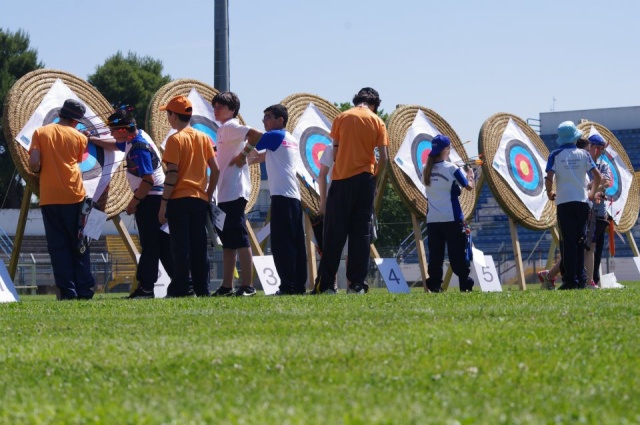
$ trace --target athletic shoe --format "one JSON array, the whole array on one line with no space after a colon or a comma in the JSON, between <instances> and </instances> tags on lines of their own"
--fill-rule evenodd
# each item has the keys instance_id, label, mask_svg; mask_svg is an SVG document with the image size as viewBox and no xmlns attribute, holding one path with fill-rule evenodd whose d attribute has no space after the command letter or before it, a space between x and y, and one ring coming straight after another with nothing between
<instances>
[{"instance_id":1,"label":"athletic shoe","mask_svg":"<svg viewBox=\"0 0 640 425\"><path fill-rule=\"evenodd\" d=\"M135 291L128 296L128 299L151 299L155 298L153 290L149 291L138 287Z\"/></svg>"},{"instance_id":2,"label":"athletic shoe","mask_svg":"<svg viewBox=\"0 0 640 425\"><path fill-rule=\"evenodd\" d=\"M369 288L368 284L364 283L353 283L348 287L347 292L348 294L352 293L359 294L365 294L368 292Z\"/></svg>"},{"instance_id":3,"label":"athletic shoe","mask_svg":"<svg viewBox=\"0 0 640 425\"><path fill-rule=\"evenodd\" d=\"M216 297L230 296L234 295L233 288L223 287L225 286L220 286L215 292L211 293L210 297L211 296Z\"/></svg>"},{"instance_id":4,"label":"athletic shoe","mask_svg":"<svg viewBox=\"0 0 640 425\"><path fill-rule=\"evenodd\" d=\"M169 290L168 290L165 298L193 298L197 297L192 287L189 287L189 288L186 293L175 293Z\"/></svg>"},{"instance_id":5,"label":"athletic shoe","mask_svg":"<svg viewBox=\"0 0 640 425\"><path fill-rule=\"evenodd\" d=\"M309 295L337 295L337 290L333 288L329 288L324 290L317 291L314 287L314 289L307 294Z\"/></svg>"},{"instance_id":6,"label":"athletic shoe","mask_svg":"<svg viewBox=\"0 0 640 425\"><path fill-rule=\"evenodd\" d=\"M545 270L541 271L537 274L538 278L541 283L541 287L544 289L550 290L554 290L556 286L556 282L555 284L556 279L549 276L549 272L548 270Z\"/></svg>"},{"instance_id":7,"label":"athletic shoe","mask_svg":"<svg viewBox=\"0 0 640 425\"><path fill-rule=\"evenodd\" d=\"M250 286L241 286L235 291L234 295L237 296L242 296L247 297L256 295L256 291L254 287Z\"/></svg>"},{"instance_id":8,"label":"athletic shoe","mask_svg":"<svg viewBox=\"0 0 640 425\"><path fill-rule=\"evenodd\" d=\"M593 280L590 283L586 285L586 289L600 289Z\"/></svg>"},{"instance_id":9,"label":"athletic shoe","mask_svg":"<svg viewBox=\"0 0 640 425\"><path fill-rule=\"evenodd\" d=\"M321 295L337 295L337 291L333 288L329 288L324 290L323 290L318 293Z\"/></svg>"}]
</instances>

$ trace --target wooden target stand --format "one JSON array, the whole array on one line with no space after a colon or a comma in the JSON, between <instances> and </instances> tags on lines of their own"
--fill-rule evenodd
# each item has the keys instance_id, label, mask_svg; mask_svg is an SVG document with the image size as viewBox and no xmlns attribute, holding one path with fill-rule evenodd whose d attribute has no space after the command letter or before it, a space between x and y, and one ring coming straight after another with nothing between
<instances>
[{"instance_id":1,"label":"wooden target stand","mask_svg":"<svg viewBox=\"0 0 640 425\"><path fill-rule=\"evenodd\" d=\"M518 225L537 231L543 231L550 230L553 240L552 246L558 243L558 232L556 227L556 220L555 203L547 200L538 218L531 212L521 197L504 177L493 168L494 159L498 152L503 137L509 130L509 136L520 143L525 151L536 152L542 158L547 158L549 154L548 149L539 136L524 120L512 114L506 113L497 113L486 119L480 130L478 145L479 153L484 155L483 174L497 203L506 214L508 218L516 272L516 279L519 289L526 290L526 286L522 253L517 230ZM555 263L555 248L551 246L547 259L548 269ZM543 180L544 167L538 170L541 185L545 184ZM516 126L519 132L516 137L512 126L508 131L509 125ZM531 162L537 164L536 160L532 157ZM528 139L528 143L522 141Z\"/></svg>"},{"instance_id":2,"label":"wooden target stand","mask_svg":"<svg viewBox=\"0 0 640 425\"><path fill-rule=\"evenodd\" d=\"M43 101L48 98L47 102L49 107L62 104L62 100L69 97L64 90L70 90L77 96L95 113L113 110L111 104L92 86L85 81L67 72L50 69L41 69L30 72L16 81L7 94L3 116L3 128L7 141L13 141ZM9 271L11 278L15 279L26 226L31 198L33 194L38 192L39 181L37 176L31 172L28 164L29 156L26 150L14 143L8 143L9 150L18 171L26 183L14 240L14 244L10 258ZM110 196L106 190L95 202L102 207L107 214L122 210L130 200L132 195L128 196ZM128 185L122 173L123 164L113 170L109 185L109 192L116 193L122 193ZM134 244L130 243L127 248L132 252L137 252ZM92 123L86 123L83 118L83 124L93 125L93 117L85 117ZM121 235L129 235L124 226L120 226L122 230ZM54 94L49 93L53 86L57 87ZM61 82L62 86L56 84Z\"/></svg>"},{"instance_id":3,"label":"wooden target stand","mask_svg":"<svg viewBox=\"0 0 640 425\"><path fill-rule=\"evenodd\" d=\"M420 217L423 217L427 207L427 201L423 192L394 160L404 144L406 138L412 131L415 136L413 142L415 152L436 134L446 135L451 141L452 148L464 163L468 162L469 158L458 135L448 123L438 114L434 111L419 105L398 105L395 111L390 115L387 125L390 141L389 145L390 173L393 185L410 212L419 268L424 291L429 292L425 281L429 278L427 257L420 225ZM467 210L472 212L477 201L476 191L471 192L463 190L460 197L460 202L466 217L470 215ZM443 278L443 290L447 288L453 273L450 264ZM428 120L429 125L427 130L423 121L414 127L414 120L417 120L419 112Z\"/></svg>"},{"instance_id":4,"label":"wooden target stand","mask_svg":"<svg viewBox=\"0 0 640 425\"><path fill-rule=\"evenodd\" d=\"M297 126L310 104L313 104L324 117L331 123L341 112L334 104L319 96L309 93L295 93L288 96L280 102L283 105L288 109L289 115L287 130L293 135ZM304 213L305 243L307 255L307 260L309 287L312 289L315 285L315 281L317 277L317 262L316 247L313 241L313 228L311 220L310 205L316 202L317 196L314 190L309 189L309 193L301 195ZM388 166L378 180L376 187L376 195L374 199L374 211L377 215L381 204L384 189L388 176ZM375 259L381 258L374 244L370 243L370 256ZM311 126L317 126L319 118L307 122ZM304 179L298 178L302 190L305 184Z\"/></svg>"}]
</instances>

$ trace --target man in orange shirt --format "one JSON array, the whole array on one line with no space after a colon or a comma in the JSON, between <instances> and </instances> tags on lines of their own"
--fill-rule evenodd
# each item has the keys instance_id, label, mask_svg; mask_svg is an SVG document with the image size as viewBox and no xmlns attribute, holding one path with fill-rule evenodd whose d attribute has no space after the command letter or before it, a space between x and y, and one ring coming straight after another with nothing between
<instances>
[{"instance_id":1,"label":"man in orange shirt","mask_svg":"<svg viewBox=\"0 0 640 425\"><path fill-rule=\"evenodd\" d=\"M67 99L59 112L59 122L43 126L34 132L29 151L29 169L40 177L40 202L48 249L50 256L56 285L59 290L59 299L92 299L94 292L95 281L90 269L90 252L88 245L82 254L78 250L79 219L83 202L86 195L79 166L88 143L88 138L74 128L84 116L85 107L77 100Z\"/></svg>"},{"instance_id":2,"label":"man in orange shirt","mask_svg":"<svg viewBox=\"0 0 640 425\"><path fill-rule=\"evenodd\" d=\"M386 167L388 136L385 124L376 113L381 102L378 92L369 86L360 90L353 98L354 107L342 113L334 120L331 132L335 164L332 173L332 183L327 197L324 224L324 248L318 271L315 293L335 293L333 286L343 247L348 237L348 249L347 280L351 282L347 292L363 294L368 291L368 285L365 281L368 271L372 223L373 203L377 178ZM378 148L379 158L376 166L375 148Z\"/></svg>"},{"instance_id":3,"label":"man in orange shirt","mask_svg":"<svg viewBox=\"0 0 640 425\"><path fill-rule=\"evenodd\" d=\"M175 273L167 290L167 297L202 296L209 296L209 267L206 243L206 220L210 203L212 199L220 172L211 140L206 134L189 126L192 110L192 103L184 96L176 96L159 109L166 111L170 126L177 131L168 138L162 160L167 164L167 170L158 218L161 223L169 222L170 239ZM211 172L207 180L207 166Z\"/></svg>"}]
</instances>

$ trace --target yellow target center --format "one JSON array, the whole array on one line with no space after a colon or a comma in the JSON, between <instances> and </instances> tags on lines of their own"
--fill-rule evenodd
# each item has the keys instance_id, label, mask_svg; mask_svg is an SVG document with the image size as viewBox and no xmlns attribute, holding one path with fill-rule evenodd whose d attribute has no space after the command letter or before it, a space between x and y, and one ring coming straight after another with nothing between
<instances>
[{"instance_id":1,"label":"yellow target center","mask_svg":"<svg viewBox=\"0 0 640 425\"><path fill-rule=\"evenodd\" d=\"M520 164L520 168L523 175L529 175L531 170L530 169L527 163L528 162L522 161Z\"/></svg>"}]
</instances>

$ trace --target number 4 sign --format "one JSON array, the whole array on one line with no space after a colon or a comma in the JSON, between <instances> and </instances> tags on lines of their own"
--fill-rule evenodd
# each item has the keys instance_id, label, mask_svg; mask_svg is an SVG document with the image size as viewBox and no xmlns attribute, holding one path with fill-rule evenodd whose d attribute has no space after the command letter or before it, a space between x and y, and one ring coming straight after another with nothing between
<instances>
[{"instance_id":1,"label":"number 4 sign","mask_svg":"<svg viewBox=\"0 0 640 425\"><path fill-rule=\"evenodd\" d=\"M273 256L253 256L253 262L257 273L263 288L265 295L273 295L278 291L280 284L280 280L275 267Z\"/></svg>"},{"instance_id":2,"label":"number 4 sign","mask_svg":"<svg viewBox=\"0 0 640 425\"><path fill-rule=\"evenodd\" d=\"M395 259L391 258L383 258L385 259L376 258L375 262L390 293L410 293L410 290L406 281Z\"/></svg>"}]
</instances>

